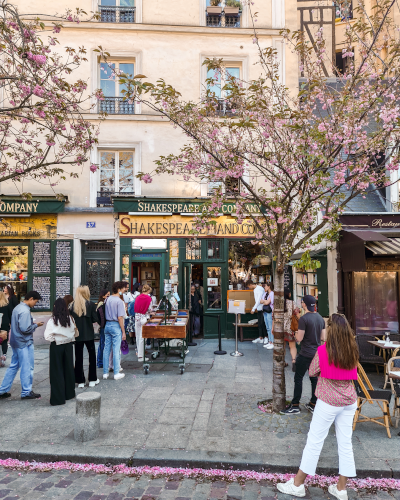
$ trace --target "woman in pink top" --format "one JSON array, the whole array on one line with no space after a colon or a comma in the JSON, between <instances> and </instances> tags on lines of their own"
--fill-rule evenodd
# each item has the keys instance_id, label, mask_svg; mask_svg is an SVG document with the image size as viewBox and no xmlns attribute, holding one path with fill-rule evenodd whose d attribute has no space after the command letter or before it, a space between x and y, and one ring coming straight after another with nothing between
<instances>
[{"instance_id":1,"label":"woman in pink top","mask_svg":"<svg viewBox=\"0 0 400 500\"><path fill-rule=\"evenodd\" d=\"M352 429L354 416L357 405L357 397L353 381L357 379L358 348L352 330L345 316L340 314L333 314L328 322L327 337L326 344L319 347L309 369L309 376L319 376L316 391L318 399L315 407L306 445L304 449L299 471L295 477L286 483L281 483L277 485L278 490L284 493L303 498L306 494L304 484L307 475L315 475L321 450L332 423L335 422L335 430L338 443L339 465L339 479L337 485L330 485L328 489L333 496L341 500L348 500L346 488L347 478L356 476L354 457L352 445Z\"/></svg>"},{"instance_id":2,"label":"woman in pink top","mask_svg":"<svg viewBox=\"0 0 400 500\"><path fill-rule=\"evenodd\" d=\"M134 306L135 318L135 330L136 338L137 354L139 362L148 361L148 358L144 358L144 344L142 336L142 327L146 322L148 318L148 313L152 300L150 294L152 290L150 286L144 285L142 289L142 293L135 300Z\"/></svg>"}]
</instances>

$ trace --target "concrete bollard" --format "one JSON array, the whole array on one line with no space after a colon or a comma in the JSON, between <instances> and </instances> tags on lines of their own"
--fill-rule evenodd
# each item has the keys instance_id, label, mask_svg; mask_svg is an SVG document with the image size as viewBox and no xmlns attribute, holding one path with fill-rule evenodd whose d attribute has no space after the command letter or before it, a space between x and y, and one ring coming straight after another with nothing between
<instances>
[{"instance_id":1,"label":"concrete bollard","mask_svg":"<svg viewBox=\"0 0 400 500\"><path fill-rule=\"evenodd\" d=\"M78 395L76 398L76 413L74 435L75 442L84 442L92 440L98 437L100 432L100 418L101 396L100 392L86 392Z\"/></svg>"}]
</instances>

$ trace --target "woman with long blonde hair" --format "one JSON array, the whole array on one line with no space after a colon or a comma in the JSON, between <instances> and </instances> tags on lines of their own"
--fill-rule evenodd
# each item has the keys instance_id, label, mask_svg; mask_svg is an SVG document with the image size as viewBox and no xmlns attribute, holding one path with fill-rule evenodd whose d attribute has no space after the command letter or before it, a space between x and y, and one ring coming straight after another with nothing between
<instances>
[{"instance_id":1,"label":"woman with long blonde hair","mask_svg":"<svg viewBox=\"0 0 400 500\"><path fill-rule=\"evenodd\" d=\"M0 330L8 332L6 338L1 341L0 337L2 353L0 357L0 367L4 367L6 360L6 355L8 350L8 346L9 332L11 323L12 309L11 305L8 300L6 294L2 291L0 291L0 314L3 314L0 324Z\"/></svg>"},{"instance_id":2,"label":"woman with long blonde hair","mask_svg":"<svg viewBox=\"0 0 400 500\"><path fill-rule=\"evenodd\" d=\"M97 322L98 318L95 304L90 301L90 291L88 286L78 286L74 300L70 305L71 315L75 322L79 335L76 339L75 344L75 381L80 389L85 386L85 376L83 366L83 353L84 345L86 345L89 357L89 386L93 387L100 382L97 377L96 364L96 356L94 340L94 331L93 324Z\"/></svg>"},{"instance_id":3,"label":"woman with long blonde hair","mask_svg":"<svg viewBox=\"0 0 400 500\"><path fill-rule=\"evenodd\" d=\"M299 470L295 478L277 485L278 490L291 496L304 497L306 493L304 483L307 475L315 475L320 453L326 437L333 422L335 423L336 436L338 443L339 465L339 479L337 484L330 485L328 489L329 493L340 500L348 500L346 486L347 478L356 476L354 457L352 443L352 431L353 421L357 405L357 396L354 385L352 380L357 380L357 365L359 357L358 349L353 332L345 316L341 314L335 313L328 320L327 338L326 343L318 348L309 368L310 377L319 376L315 393L318 399L314 410L306 445L303 454Z\"/></svg>"}]
</instances>

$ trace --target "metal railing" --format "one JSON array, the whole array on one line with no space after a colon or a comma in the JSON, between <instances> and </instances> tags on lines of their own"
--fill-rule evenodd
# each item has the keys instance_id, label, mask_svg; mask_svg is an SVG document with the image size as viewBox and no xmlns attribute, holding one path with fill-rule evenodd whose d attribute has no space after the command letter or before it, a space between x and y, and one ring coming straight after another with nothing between
<instances>
[{"instance_id":1,"label":"metal railing","mask_svg":"<svg viewBox=\"0 0 400 500\"><path fill-rule=\"evenodd\" d=\"M226 14L223 12L220 14L210 14L206 12L206 27L215 27L236 28L240 28L240 23L241 11L237 14Z\"/></svg>"},{"instance_id":2,"label":"metal railing","mask_svg":"<svg viewBox=\"0 0 400 500\"><path fill-rule=\"evenodd\" d=\"M108 114L131 115L135 113L135 107L134 102L130 102L122 97L106 97L99 101L99 112L104 112Z\"/></svg>"},{"instance_id":3,"label":"metal railing","mask_svg":"<svg viewBox=\"0 0 400 500\"><path fill-rule=\"evenodd\" d=\"M135 23L135 7L125 6L105 6L99 5L100 22L109 23Z\"/></svg>"},{"instance_id":4,"label":"metal railing","mask_svg":"<svg viewBox=\"0 0 400 500\"><path fill-rule=\"evenodd\" d=\"M234 114L232 111L234 108L230 100L224 99L218 99L218 103L216 109L216 114L220 116L233 116Z\"/></svg>"},{"instance_id":5,"label":"metal railing","mask_svg":"<svg viewBox=\"0 0 400 500\"><path fill-rule=\"evenodd\" d=\"M96 201L97 207L107 207L112 206L112 201L111 197L116 195L121 196L132 196L135 194L134 191L127 192L125 191L110 191L102 190L98 192L97 191L97 196Z\"/></svg>"}]
</instances>

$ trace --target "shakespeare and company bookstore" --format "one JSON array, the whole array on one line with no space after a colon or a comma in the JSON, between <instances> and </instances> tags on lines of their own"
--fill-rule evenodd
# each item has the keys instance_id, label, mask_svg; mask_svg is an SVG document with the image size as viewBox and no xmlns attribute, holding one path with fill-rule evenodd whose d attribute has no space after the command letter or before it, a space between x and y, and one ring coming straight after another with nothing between
<instances>
[{"instance_id":1,"label":"shakespeare and company bookstore","mask_svg":"<svg viewBox=\"0 0 400 500\"><path fill-rule=\"evenodd\" d=\"M56 297L62 297L72 292L71 272L72 268L72 241L57 239L57 214L64 211L65 199L61 201L54 197L34 197L28 201L18 197L0 195L0 288L11 284L19 301L24 299L26 292L33 289L38 291L41 295L42 299L36 306L35 310L50 311Z\"/></svg>"},{"instance_id":2,"label":"shakespeare and company bookstore","mask_svg":"<svg viewBox=\"0 0 400 500\"><path fill-rule=\"evenodd\" d=\"M222 334L226 337L234 337L234 316L227 314L227 299L229 290L244 290L246 281L251 280L261 283L272 279L271 259L266 256L260 256L260 247L251 243L255 230L255 226L250 218L239 224L234 217L235 205L228 203L223 205L220 215L208 231L195 237L191 232L193 221L193 213L199 212L204 201L200 199L158 199L113 197L114 212L118 212L121 259L121 278L126 280L132 285L137 282L150 284L158 301L168 290L177 292L181 300L180 306L186 308L190 306L190 287L193 282L199 286L203 301L203 313L207 315L202 323L203 333L206 338L215 338L217 334L215 315L220 316ZM249 213L258 213L258 207L250 204L247 208ZM243 320L247 321L255 316L245 315Z\"/></svg>"}]
</instances>

